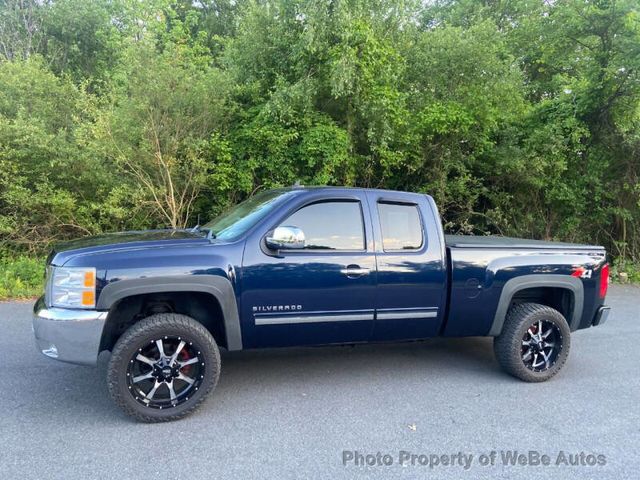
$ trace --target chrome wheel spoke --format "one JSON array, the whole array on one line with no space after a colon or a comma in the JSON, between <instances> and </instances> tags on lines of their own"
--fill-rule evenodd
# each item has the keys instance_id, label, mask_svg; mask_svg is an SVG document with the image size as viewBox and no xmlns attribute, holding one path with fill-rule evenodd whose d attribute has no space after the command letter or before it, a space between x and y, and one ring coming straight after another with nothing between
<instances>
[{"instance_id":1,"label":"chrome wheel spoke","mask_svg":"<svg viewBox=\"0 0 640 480\"><path fill-rule=\"evenodd\" d=\"M532 367L536 368L537 367L538 367L543 364L542 363L538 364L539 353L535 352L537 353L534 353L534 358L532 363Z\"/></svg>"},{"instance_id":2,"label":"chrome wheel spoke","mask_svg":"<svg viewBox=\"0 0 640 480\"><path fill-rule=\"evenodd\" d=\"M545 368L549 368L550 366L550 352L545 354L544 349L541 353L544 359Z\"/></svg>"},{"instance_id":3,"label":"chrome wheel spoke","mask_svg":"<svg viewBox=\"0 0 640 480\"><path fill-rule=\"evenodd\" d=\"M537 325L537 336L539 340L541 338L542 328L542 321L540 320L538 320Z\"/></svg>"},{"instance_id":4,"label":"chrome wheel spoke","mask_svg":"<svg viewBox=\"0 0 640 480\"><path fill-rule=\"evenodd\" d=\"M197 363L199 360L199 358L198 357L194 357L184 362L178 362L180 368Z\"/></svg>"},{"instance_id":5,"label":"chrome wheel spoke","mask_svg":"<svg viewBox=\"0 0 640 480\"><path fill-rule=\"evenodd\" d=\"M162 384L162 383L156 380L156 381L152 389L146 394L146 398L149 400L152 400L155 395L155 394L158 389Z\"/></svg>"},{"instance_id":6,"label":"chrome wheel spoke","mask_svg":"<svg viewBox=\"0 0 640 480\"><path fill-rule=\"evenodd\" d=\"M174 389L173 382L172 380L171 382L166 384L169 390L170 396L170 398L172 402L176 400L177 397Z\"/></svg>"},{"instance_id":7,"label":"chrome wheel spoke","mask_svg":"<svg viewBox=\"0 0 640 480\"><path fill-rule=\"evenodd\" d=\"M190 385L192 385L195 381L195 379L184 375L184 374L180 372L178 376L176 378L188 383Z\"/></svg>"},{"instance_id":8,"label":"chrome wheel spoke","mask_svg":"<svg viewBox=\"0 0 640 480\"><path fill-rule=\"evenodd\" d=\"M149 358L141 354L138 354L135 359L151 366L154 366L156 362L156 361Z\"/></svg>"},{"instance_id":9,"label":"chrome wheel spoke","mask_svg":"<svg viewBox=\"0 0 640 480\"><path fill-rule=\"evenodd\" d=\"M530 359L531 359L532 355L533 352L531 348L530 348L522 358L523 361L526 362Z\"/></svg>"},{"instance_id":10,"label":"chrome wheel spoke","mask_svg":"<svg viewBox=\"0 0 640 480\"><path fill-rule=\"evenodd\" d=\"M542 339L545 339L552 333L553 329L551 328L550 327L547 331L542 334Z\"/></svg>"},{"instance_id":11,"label":"chrome wheel spoke","mask_svg":"<svg viewBox=\"0 0 640 480\"><path fill-rule=\"evenodd\" d=\"M160 356L161 359L165 357L163 341L160 339L158 340L156 340L156 345L158 349Z\"/></svg>"},{"instance_id":12,"label":"chrome wheel spoke","mask_svg":"<svg viewBox=\"0 0 640 480\"><path fill-rule=\"evenodd\" d=\"M170 360L170 365L173 366L176 361L179 354L182 350L186 344L185 342L181 340Z\"/></svg>"},{"instance_id":13,"label":"chrome wheel spoke","mask_svg":"<svg viewBox=\"0 0 640 480\"><path fill-rule=\"evenodd\" d=\"M153 378L153 369L152 371L146 374L140 375L132 378L133 383L138 383L144 380Z\"/></svg>"}]
</instances>

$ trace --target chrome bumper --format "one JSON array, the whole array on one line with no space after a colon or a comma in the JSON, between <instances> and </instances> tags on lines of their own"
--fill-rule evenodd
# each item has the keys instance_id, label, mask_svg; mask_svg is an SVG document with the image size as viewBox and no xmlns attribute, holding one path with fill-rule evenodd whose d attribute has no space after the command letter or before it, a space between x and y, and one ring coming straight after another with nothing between
<instances>
[{"instance_id":1,"label":"chrome bumper","mask_svg":"<svg viewBox=\"0 0 640 480\"><path fill-rule=\"evenodd\" d=\"M37 348L42 354L61 361L86 365L96 365L99 352L102 334L108 312L104 312L92 310L76 310L60 308L47 308L42 297L34 304L33 321L33 328Z\"/></svg>"}]
</instances>

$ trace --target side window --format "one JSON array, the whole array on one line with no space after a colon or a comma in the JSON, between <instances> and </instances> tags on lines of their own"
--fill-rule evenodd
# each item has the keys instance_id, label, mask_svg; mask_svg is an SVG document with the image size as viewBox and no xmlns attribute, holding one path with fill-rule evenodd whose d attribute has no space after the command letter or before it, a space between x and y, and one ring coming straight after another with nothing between
<instances>
[{"instance_id":1,"label":"side window","mask_svg":"<svg viewBox=\"0 0 640 480\"><path fill-rule=\"evenodd\" d=\"M363 218L360 203L356 201L331 201L317 203L306 206L297 211L279 225L282 226L294 226L300 228L304 232L306 249L349 250L365 250L365 244Z\"/></svg>"},{"instance_id":2,"label":"side window","mask_svg":"<svg viewBox=\"0 0 640 480\"><path fill-rule=\"evenodd\" d=\"M379 202L378 207L382 233L383 249L386 251L420 249L423 246L423 232L418 207L413 205Z\"/></svg>"}]
</instances>

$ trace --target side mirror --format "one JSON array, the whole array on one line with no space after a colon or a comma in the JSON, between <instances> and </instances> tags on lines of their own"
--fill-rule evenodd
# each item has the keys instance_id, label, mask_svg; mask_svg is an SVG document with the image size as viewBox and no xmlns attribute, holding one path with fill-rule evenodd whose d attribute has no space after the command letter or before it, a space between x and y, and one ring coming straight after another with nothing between
<instances>
[{"instance_id":1,"label":"side mirror","mask_svg":"<svg viewBox=\"0 0 640 480\"><path fill-rule=\"evenodd\" d=\"M275 250L282 249L303 249L305 246L305 237L304 233L300 228L293 226L279 226L274 230L272 235L266 238L266 243L268 247Z\"/></svg>"}]
</instances>

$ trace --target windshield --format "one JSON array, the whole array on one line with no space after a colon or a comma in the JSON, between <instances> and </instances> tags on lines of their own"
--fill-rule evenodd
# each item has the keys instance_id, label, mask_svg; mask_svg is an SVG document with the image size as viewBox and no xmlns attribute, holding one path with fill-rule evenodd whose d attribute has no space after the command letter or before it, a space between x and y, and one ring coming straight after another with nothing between
<instances>
[{"instance_id":1,"label":"windshield","mask_svg":"<svg viewBox=\"0 0 640 480\"><path fill-rule=\"evenodd\" d=\"M293 192L284 192L281 190L270 190L258 194L233 207L206 224L202 228L211 230L215 238L225 240L234 240L243 234L255 225L267 215L274 207L280 199L290 196Z\"/></svg>"}]
</instances>

